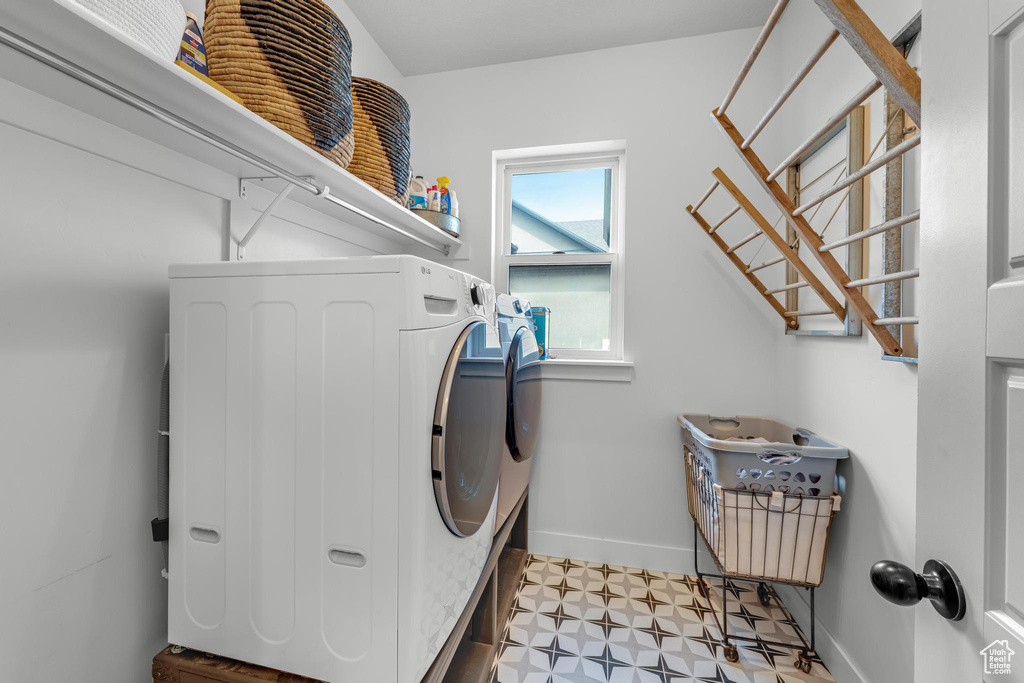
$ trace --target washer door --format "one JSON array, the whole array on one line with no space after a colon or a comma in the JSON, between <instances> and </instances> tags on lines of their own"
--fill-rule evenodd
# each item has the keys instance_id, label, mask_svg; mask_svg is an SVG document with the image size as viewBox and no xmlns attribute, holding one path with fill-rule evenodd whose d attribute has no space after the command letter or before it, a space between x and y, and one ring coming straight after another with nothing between
<instances>
[{"instance_id":1,"label":"washer door","mask_svg":"<svg viewBox=\"0 0 1024 683\"><path fill-rule=\"evenodd\" d=\"M532 457L538 437L538 431L542 397L540 373L540 352L533 331L524 326L519 328L512 339L506 371L507 402L506 441L512 456L517 462L522 462Z\"/></svg>"},{"instance_id":2,"label":"washer door","mask_svg":"<svg viewBox=\"0 0 1024 683\"><path fill-rule=\"evenodd\" d=\"M470 324L459 337L450 355L441 380L434 417L432 443L433 484L438 507L445 523L452 532L459 536L472 536L481 526L487 517L497 489L501 463L503 433L506 419L504 359L493 328L486 322L478 321Z\"/></svg>"}]
</instances>

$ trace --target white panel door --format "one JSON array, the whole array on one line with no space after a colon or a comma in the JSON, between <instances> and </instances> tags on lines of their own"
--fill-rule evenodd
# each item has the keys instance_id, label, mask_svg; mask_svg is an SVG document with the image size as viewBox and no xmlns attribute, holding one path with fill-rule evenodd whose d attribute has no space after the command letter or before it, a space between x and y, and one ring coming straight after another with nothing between
<instances>
[{"instance_id":1,"label":"white panel door","mask_svg":"<svg viewBox=\"0 0 1024 683\"><path fill-rule=\"evenodd\" d=\"M946 621L932 610L919 606L915 622L915 680L921 683L974 681L1024 683L1024 191L1024 0L924 0L923 122L922 245L922 294L922 338L929 340L922 350L920 373L917 504L918 568L931 558L944 560L960 575L968 609L963 622Z\"/></svg>"}]
</instances>

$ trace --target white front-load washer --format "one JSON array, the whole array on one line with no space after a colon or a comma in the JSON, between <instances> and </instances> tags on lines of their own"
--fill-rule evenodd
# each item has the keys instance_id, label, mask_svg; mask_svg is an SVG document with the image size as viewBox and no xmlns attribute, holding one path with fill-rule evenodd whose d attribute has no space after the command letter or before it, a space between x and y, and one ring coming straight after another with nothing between
<instances>
[{"instance_id":1,"label":"white front-load washer","mask_svg":"<svg viewBox=\"0 0 1024 683\"><path fill-rule=\"evenodd\" d=\"M537 342L529 302L499 292L496 301L498 331L505 360L507 415L499 488L496 530L500 529L517 504L530 481L532 460L539 436L542 393L540 350Z\"/></svg>"},{"instance_id":2,"label":"white front-load washer","mask_svg":"<svg viewBox=\"0 0 1024 683\"><path fill-rule=\"evenodd\" d=\"M287 262L203 264L171 267L171 446L168 637L171 643L327 681L419 682L454 627L482 573L491 546L505 421L506 384L495 323L493 290L486 282L410 255Z\"/></svg>"}]
</instances>

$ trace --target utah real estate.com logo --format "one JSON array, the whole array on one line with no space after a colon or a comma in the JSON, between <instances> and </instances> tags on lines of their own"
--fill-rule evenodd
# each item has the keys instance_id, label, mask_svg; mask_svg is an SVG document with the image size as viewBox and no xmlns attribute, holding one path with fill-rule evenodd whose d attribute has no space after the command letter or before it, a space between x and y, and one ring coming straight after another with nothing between
<instances>
[{"instance_id":1,"label":"utah real estate.com logo","mask_svg":"<svg viewBox=\"0 0 1024 683\"><path fill-rule=\"evenodd\" d=\"M980 653L983 658L984 664L984 674L989 675L1011 674L1011 659L1015 653L1009 646L1008 640L996 640L983 649Z\"/></svg>"}]
</instances>

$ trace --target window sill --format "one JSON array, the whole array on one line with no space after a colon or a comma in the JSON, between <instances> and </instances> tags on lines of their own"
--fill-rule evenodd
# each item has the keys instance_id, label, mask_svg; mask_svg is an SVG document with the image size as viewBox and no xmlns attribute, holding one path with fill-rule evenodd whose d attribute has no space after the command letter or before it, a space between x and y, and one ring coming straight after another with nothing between
<instances>
[{"instance_id":1,"label":"window sill","mask_svg":"<svg viewBox=\"0 0 1024 683\"><path fill-rule=\"evenodd\" d=\"M556 358L541 361L541 379L559 380L631 382L633 377L634 363L630 361L578 359L563 359Z\"/></svg>"}]
</instances>

